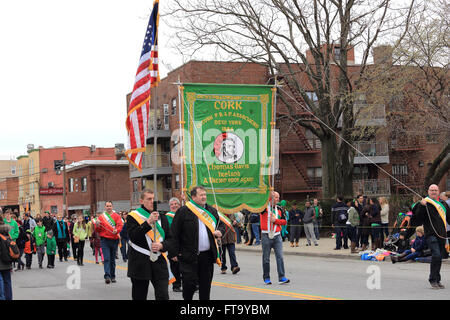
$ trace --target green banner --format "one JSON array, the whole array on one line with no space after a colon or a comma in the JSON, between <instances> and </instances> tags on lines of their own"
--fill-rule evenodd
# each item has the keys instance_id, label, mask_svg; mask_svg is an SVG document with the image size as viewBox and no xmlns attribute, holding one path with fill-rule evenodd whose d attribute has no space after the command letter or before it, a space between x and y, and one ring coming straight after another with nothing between
<instances>
[{"instance_id":1,"label":"green banner","mask_svg":"<svg viewBox=\"0 0 450 320\"><path fill-rule=\"evenodd\" d=\"M275 127L273 106L275 97L275 90L273 86L254 85L183 84L180 88L183 109L181 115L182 132L183 136L184 180L184 187L186 191L195 186L204 186L207 191L208 203L214 206L222 213L234 213L245 208L253 212L262 212L267 205L271 189L272 143L272 135Z\"/></svg>"}]
</instances>

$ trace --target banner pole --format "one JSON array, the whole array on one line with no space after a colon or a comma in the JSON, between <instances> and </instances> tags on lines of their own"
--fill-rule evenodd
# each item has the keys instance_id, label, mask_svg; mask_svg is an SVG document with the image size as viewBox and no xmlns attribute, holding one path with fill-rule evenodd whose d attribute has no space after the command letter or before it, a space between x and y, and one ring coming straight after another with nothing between
<instances>
[{"instance_id":1,"label":"banner pole","mask_svg":"<svg viewBox=\"0 0 450 320\"><path fill-rule=\"evenodd\" d=\"M273 191L275 191L274 181L276 180L274 178L275 174L275 165L274 167L275 159L274 151L275 145L275 139L274 134L275 136L276 116L276 109L277 103L276 90L277 92L276 86L277 80L275 77L275 83L273 88L272 89L273 101L272 114L271 135L271 182ZM272 207L273 205L273 197L271 197L272 201Z\"/></svg>"},{"instance_id":2,"label":"banner pole","mask_svg":"<svg viewBox=\"0 0 450 320\"><path fill-rule=\"evenodd\" d=\"M181 198L181 202L183 206L185 204L184 195L184 162L183 164L184 156L184 138L182 126L182 107L184 110L184 104L182 104L182 98L180 92L183 88L182 84L178 78L178 101L179 109L178 107L179 117L179 142L180 150L179 154L181 154L180 159L180 176Z\"/></svg>"}]
</instances>

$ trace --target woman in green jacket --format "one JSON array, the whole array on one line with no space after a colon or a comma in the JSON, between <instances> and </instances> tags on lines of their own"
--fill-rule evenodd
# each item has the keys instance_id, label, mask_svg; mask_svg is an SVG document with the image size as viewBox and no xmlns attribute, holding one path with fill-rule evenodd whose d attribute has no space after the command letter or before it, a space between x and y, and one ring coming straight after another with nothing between
<instances>
[{"instance_id":1,"label":"woman in green jacket","mask_svg":"<svg viewBox=\"0 0 450 320\"><path fill-rule=\"evenodd\" d=\"M77 215L77 221L75 224L73 229L74 243L77 248L77 264L81 266L83 266L83 257L85 240L88 238L88 233L89 229L82 214Z\"/></svg>"},{"instance_id":2,"label":"woman in green jacket","mask_svg":"<svg viewBox=\"0 0 450 320\"><path fill-rule=\"evenodd\" d=\"M356 250L357 233L356 231L360 221L358 212L353 205L352 206L353 202L351 199L347 200L347 206L349 207L348 212L348 219L346 223L349 236L351 240L351 253L358 253L358 250Z\"/></svg>"}]
</instances>

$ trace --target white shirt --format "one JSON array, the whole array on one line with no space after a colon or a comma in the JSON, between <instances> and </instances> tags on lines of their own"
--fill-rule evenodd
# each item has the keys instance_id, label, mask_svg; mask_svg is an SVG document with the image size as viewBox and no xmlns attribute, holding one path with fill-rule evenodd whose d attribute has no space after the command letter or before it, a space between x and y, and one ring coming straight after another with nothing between
<instances>
[{"instance_id":1,"label":"white shirt","mask_svg":"<svg viewBox=\"0 0 450 320\"><path fill-rule=\"evenodd\" d=\"M210 249L210 245L208 236L207 229L204 223L199 219L199 231L198 246L199 252L201 252L206 251Z\"/></svg>"}]
</instances>

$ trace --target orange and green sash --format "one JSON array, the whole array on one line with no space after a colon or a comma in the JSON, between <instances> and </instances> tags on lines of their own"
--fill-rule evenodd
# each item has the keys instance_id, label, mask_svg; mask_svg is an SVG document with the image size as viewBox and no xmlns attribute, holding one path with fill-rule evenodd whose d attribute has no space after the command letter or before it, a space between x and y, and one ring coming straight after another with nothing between
<instances>
[{"instance_id":1,"label":"orange and green sash","mask_svg":"<svg viewBox=\"0 0 450 320\"><path fill-rule=\"evenodd\" d=\"M207 210L198 206L195 202L191 201L187 201L186 205L205 225L210 231L214 234L217 225L217 221L213 214L211 213ZM217 254L216 263L220 266L221 266L221 262L219 252L219 250L216 239L214 237L214 243L216 247L216 250Z\"/></svg>"},{"instance_id":2,"label":"orange and green sash","mask_svg":"<svg viewBox=\"0 0 450 320\"><path fill-rule=\"evenodd\" d=\"M165 238L165 234L164 230L158 222L155 223L156 227L155 233L153 229L147 232L146 236L149 248L151 250L151 243L155 241L162 242ZM142 208L139 208L133 211L128 214L132 217L141 225L147 220L150 214ZM162 255L166 261L168 269L169 275L169 284L175 282L176 280L171 271L169 262L167 256L166 252L161 252L161 256ZM132 247L136 249L140 252L147 255L150 255L150 251L143 248L135 248L138 246L132 243Z\"/></svg>"},{"instance_id":3,"label":"orange and green sash","mask_svg":"<svg viewBox=\"0 0 450 320\"><path fill-rule=\"evenodd\" d=\"M232 224L231 220L224 214L223 214L220 212L218 212L218 213L220 220L221 221L229 228L231 229L235 236L235 240L237 240L237 237L236 232L233 225Z\"/></svg>"},{"instance_id":4,"label":"orange and green sash","mask_svg":"<svg viewBox=\"0 0 450 320\"><path fill-rule=\"evenodd\" d=\"M112 231L116 228L116 224L113 218L105 211L100 217L104 218L99 221L104 220L106 222L106 226L107 224L109 230Z\"/></svg>"},{"instance_id":5,"label":"orange and green sash","mask_svg":"<svg viewBox=\"0 0 450 320\"><path fill-rule=\"evenodd\" d=\"M167 216L169 223L169 225L170 227L175 216L175 213L174 213L170 211L166 213L166 218Z\"/></svg>"},{"instance_id":6,"label":"orange and green sash","mask_svg":"<svg viewBox=\"0 0 450 320\"><path fill-rule=\"evenodd\" d=\"M437 211L439 214L439 215L443 221L445 228L445 230L447 230L446 209L440 202L435 200L428 197L426 197L425 200L428 203L434 206ZM450 252L450 245L448 241L448 239L446 239L446 242L445 247L447 252Z\"/></svg>"}]
</instances>

